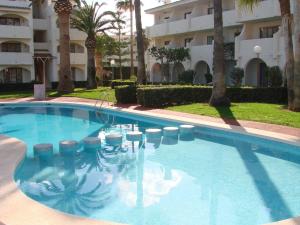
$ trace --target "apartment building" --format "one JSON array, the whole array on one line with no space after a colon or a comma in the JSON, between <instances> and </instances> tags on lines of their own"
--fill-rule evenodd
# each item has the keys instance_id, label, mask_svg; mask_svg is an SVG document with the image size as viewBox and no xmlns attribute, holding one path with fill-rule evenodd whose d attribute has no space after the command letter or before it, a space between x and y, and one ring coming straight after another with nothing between
<instances>
[{"instance_id":1,"label":"apartment building","mask_svg":"<svg viewBox=\"0 0 300 225\"><path fill-rule=\"evenodd\" d=\"M223 16L225 45L226 75L227 83L230 83L230 71L235 67L243 68L245 72L244 85L253 86L265 86L265 75L267 66L278 66L283 69L285 61L283 39L281 29L280 7L277 0L261 0L259 4L251 10L240 7L237 0L223 0ZM212 73L213 63L213 47L214 39L213 35L214 21L213 15L214 11L213 4L213 0L181 0L147 10L146 13L154 15L154 25L147 28L147 36L152 39L153 45L161 47L165 46L173 48L176 47L183 47L190 48L191 60L171 67L171 77L167 78L162 76L160 63L148 55L146 58L148 71L151 81L158 82L166 80L176 82L178 79L178 73L186 69L193 69L196 73L195 82L201 84L206 84L205 74L209 72Z\"/></svg>"},{"instance_id":2,"label":"apartment building","mask_svg":"<svg viewBox=\"0 0 300 225\"><path fill-rule=\"evenodd\" d=\"M42 81L45 79L47 87L50 87L58 81L59 66L60 62L59 47L59 30L57 20L57 16L53 9L54 3L50 0L31 1L27 0L0 0L0 83L29 83L35 80ZM74 81L85 81L87 72L86 65L86 50L84 46L86 35L82 32L75 29L70 29L71 49L71 70Z\"/></svg>"}]
</instances>

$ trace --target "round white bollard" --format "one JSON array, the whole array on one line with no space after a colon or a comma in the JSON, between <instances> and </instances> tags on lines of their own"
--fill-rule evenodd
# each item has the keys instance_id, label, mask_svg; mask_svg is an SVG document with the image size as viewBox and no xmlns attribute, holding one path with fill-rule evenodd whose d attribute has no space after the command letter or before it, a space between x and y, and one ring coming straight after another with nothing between
<instances>
[{"instance_id":1,"label":"round white bollard","mask_svg":"<svg viewBox=\"0 0 300 225\"><path fill-rule=\"evenodd\" d=\"M174 127L166 127L163 129L163 133L165 137L178 137L179 129L180 128Z\"/></svg>"},{"instance_id":2,"label":"round white bollard","mask_svg":"<svg viewBox=\"0 0 300 225\"><path fill-rule=\"evenodd\" d=\"M110 146L118 146L122 145L122 142L123 138L122 134L118 133L113 133L105 135L106 144Z\"/></svg>"},{"instance_id":3,"label":"round white bollard","mask_svg":"<svg viewBox=\"0 0 300 225\"><path fill-rule=\"evenodd\" d=\"M51 158L53 155L53 146L52 144L44 143L45 144L40 144L34 145L33 149L34 151L34 156L40 159L46 159L44 160Z\"/></svg>"},{"instance_id":4,"label":"round white bollard","mask_svg":"<svg viewBox=\"0 0 300 225\"><path fill-rule=\"evenodd\" d=\"M143 136L142 132L136 131L129 131L131 132L127 132L126 137L127 140L133 142L141 141L142 139L142 134Z\"/></svg>"},{"instance_id":5,"label":"round white bollard","mask_svg":"<svg viewBox=\"0 0 300 225\"><path fill-rule=\"evenodd\" d=\"M146 132L146 137L149 139L157 139L161 138L162 134L162 130L160 129L146 129L145 134Z\"/></svg>"},{"instance_id":6,"label":"round white bollard","mask_svg":"<svg viewBox=\"0 0 300 225\"><path fill-rule=\"evenodd\" d=\"M87 137L83 140L84 148L84 149L91 150L97 149L101 148L101 140L97 137Z\"/></svg>"},{"instance_id":7,"label":"round white bollard","mask_svg":"<svg viewBox=\"0 0 300 225\"><path fill-rule=\"evenodd\" d=\"M71 140L62 140L64 141L60 141L59 146L59 152L63 155L69 154L71 155L75 153L78 148L79 144L77 141Z\"/></svg>"}]
</instances>

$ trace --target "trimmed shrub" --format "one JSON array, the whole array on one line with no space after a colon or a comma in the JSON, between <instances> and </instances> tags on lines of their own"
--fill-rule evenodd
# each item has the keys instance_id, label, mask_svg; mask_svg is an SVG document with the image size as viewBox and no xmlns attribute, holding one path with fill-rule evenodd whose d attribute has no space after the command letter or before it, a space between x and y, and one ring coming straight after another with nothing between
<instances>
[{"instance_id":1,"label":"trimmed shrub","mask_svg":"<svg viewBox=\"0 0 300 225\"><path fill-rule=\"evenodd\" d=\"M277 66L273 66L275 67L270 67L268 70L268 75L267 73L268 79L268 86L271 87L281 87L283 83L283 78L281 69Z\"/></svg>"},{"instance_id":2,"label":"trimmed shrub","mask_svg":"<svg viewBox=\"0 0 300 225\"><path fill-rule=\"evenodd\" d=\"M136 85L136 81L128 80L112 80L111 83L111 88L114 89L116 88L114 87L121 86L128 86L126 85L134 86Z\"/></svg>"},{"instance_id":3,"label":"trimmed shrub","mask_svg":"<svg viewBox=\"0 0 300 225\"><path fill-rule=\"evenodd\" d=\"M20 83L12 84L14 83L8 84L2 84L1 82L0 87L0 94L1 92L18 91L33 91L33 88L34 84L32 83Z\"/></svg>"},{"instance_id":4,"label":"trimmed shrub","mask_svg":"<svg viewBox=\"0 0 300 225\"><path fill-rule=\"evenodd\" d=\"M115 89L115 94L117 101L118 104L135 104L137 103L137 99L136 95L137 91L137 87L133 85L127 85L125 86L116 86Z\"/></svg>"},{"instance_id":5,"label":"trimmed shrub","mask_svg":"<svg viewBox=\"0 0 300 225\"><path fill-rule=\"evenodd\" d=\"M192 70L189 70L185 71L183 73L179 74L178 80L180 83L189 84L193 84L194 76L195 76L195 72Z\"/></svg>"},{"instance_id":6,"label":"trimmed shrub","mask_svg":"<svg viewBox=\"0 0 300 225\"><path fill-rule=\"evenodd\" d=\"M211 97L212 89L211 87L197 86L164 86L156 87L145 86L137 88L137 103L145 107L161 107L174 105L178 105L201 102L202 103L207 103ZM232 102L253 102L276 103L285 103L287 100L287 92L285 88L227 88L227 95Z\"/></svg>"},{"instance_id":7,"label":"trimmed shrub","mask_svg":"<svg viewBox=\"0 0 300 225\"><path fill-rule=\"evenodd\" d=\"M230 74L230 77L232 85L236 87L240 87L242 84L242 83L244 76L244 70L241 68L240 68L237 67L233 69Z\"/></svg>"},{"instance_id":8,"label":"trimmed shrub","mask_svg":"<svg viewBox=\"0 0 300 225\"><path fill-rule=\"evenodd\" d=\"M209 72L205 74L206 83L208 84L212 82L213 81L213 77L211 73L209 73Z\"/></svg>"}]
</instances>

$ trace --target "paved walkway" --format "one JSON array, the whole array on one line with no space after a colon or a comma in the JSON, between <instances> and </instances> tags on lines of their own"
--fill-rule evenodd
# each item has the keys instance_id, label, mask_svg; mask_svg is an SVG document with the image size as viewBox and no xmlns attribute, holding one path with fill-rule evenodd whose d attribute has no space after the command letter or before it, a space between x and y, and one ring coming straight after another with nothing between
<instances>
[{"instance_id":1,"label":"paved walkway","mask_svg":"<svg viewBox=\"0 0 300 225\"><path fill-rule=\"evenodd\" d=\"M210 122L229 125L236 126L243 128L251 128L256 129L263 130L276 133L299 137L300 141L300 128L296 128L279 125L257 122L240 120L236 120L221 118L217 118L192 114L184 113L161 109L153 109L141 107L137 105L115 105L115 106L136 111L145 111L157 114L164 115L178 116L195 120L202 121ZM95 100L89 99L85 99L73 97L60 97L56 98L50 98L46 101L53 102L69 102L80 103L80 102L84 103L95 104ZM0 99L0 103L3 102L34 102L35 100L31 98L11 99ZM113 103L107 103L104 105L109 106L107 105L113 106Z\"/></svg>"}]
</instances>

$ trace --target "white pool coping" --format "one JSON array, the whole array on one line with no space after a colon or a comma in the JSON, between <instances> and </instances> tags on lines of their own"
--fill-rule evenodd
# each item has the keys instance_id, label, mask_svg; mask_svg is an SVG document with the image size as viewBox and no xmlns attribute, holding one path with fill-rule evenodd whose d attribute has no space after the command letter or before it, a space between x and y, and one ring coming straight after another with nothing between
<instances>
[{"instance_id":1,"label":"white pool coping","mask_svg":"<svg viewBox=\"0 0 300 225\"><path fill-rule=\"evenodd\" d=\"M18 187L14 180L14 173L17 167L26 154L26 144L17 139L1 135L0 136L0 217L0 221L6 225L116 225L117 223L102 221L98 221L66 214L50 208L35 201L26 196ZM104 106L108 109L113 109L117 111L130 113L143 116L153 117L170 120L202 126L227 130L234 132L242 133L279 141L290 144L300 146L300 137L281 134L265 131L257 129L241 127L199 120L183 117L171 115L164 115L152 112L143 111L139 111L131 109L127 109L110 106ZM300 225L300 217L268 224L269 225ZM50 102L52 104L60 104L83 105L93 106L92 103L57 102L56 102ZM44 103L49 104L49 102L44 102Z\"/></svg>"}]
</instances>

